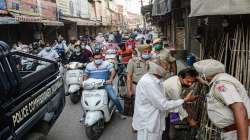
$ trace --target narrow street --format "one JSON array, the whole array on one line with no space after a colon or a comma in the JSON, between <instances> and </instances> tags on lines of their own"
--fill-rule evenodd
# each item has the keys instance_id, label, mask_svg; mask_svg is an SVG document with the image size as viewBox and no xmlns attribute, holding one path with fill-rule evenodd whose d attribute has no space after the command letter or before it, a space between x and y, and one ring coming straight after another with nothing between
<instances>
[{"instance_id":1,"label":"narrow street","mask_svg":"<svg viewBox=\"0 0 250 140\"><path fill-rule=\"evenodd\" d=\"M250 0L0 0L0 140L138 140L250 140ZM132 122L134 127L138 134L133 131Z\"/></svg>"},{"instance_id":2,"label":"narrow street","mask_svg":"<svg viewBox=\"0 0 250 140\"><path fill-rule=\"evenodd\" d=\"M85 133L85 131L84 127L79 121L81 117L82 113L81 105L80 102L77 104L72 104L69 98L70 97L66 97L66 104L63 112L58 120L51 130L48 136L47 135L47 140L69 140L73 138L75 140L86 140L88 139ZM127 119L123 120L122 120L115 114L112 118L111 122L107 124L106 124L104 132L100 138L99 140L136 140L136 134L132 132L131 127L132 117L128 117ZM183 69L185 66L182 61L177 61L177 65L178 69L179 70Z\"/></svg>"},{"instance_id":3,"label":"narrow street","mask_svg":"<svg viewBox=\"0 0 250 140\"><path fill-rule=\"evenodd\" d=\"M52 129L51 130L47 138L47 140L68 140L72 139L77 140L87 140L87 138L85 132L84 126L79 122L82 112L80 103L76 104L77 105L72 104L68 96L66 99L66 105L63 112ZM122 120L116 115L114 115L110 123L106 124L104 132L100 138L99 140L134 140L136 139L136 135L131 131L131 126L132 118L130 117L124 120Z\"/></svg>"}]
</instances>

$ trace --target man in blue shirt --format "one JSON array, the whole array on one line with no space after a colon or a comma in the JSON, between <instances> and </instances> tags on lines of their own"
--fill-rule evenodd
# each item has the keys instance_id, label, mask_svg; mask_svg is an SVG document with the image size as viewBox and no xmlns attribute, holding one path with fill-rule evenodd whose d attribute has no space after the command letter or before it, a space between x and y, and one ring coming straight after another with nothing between
<instances>
[{"instance_id":1,"label":"man in blue shirt","mask_svg":"<svg viewBox=\"0 0 250 140\"><path fill-rule=\"evenodd\" d=\"M126 119L125 118L122 114L123 113L123 109L119 100L117 97L115 92L112 86L112 83L114 79L116 74L115 69L114 69L112 64L108 62L104 61L103 60L102 54L98 52L94 54L94 61L90 63L86 66L85 72L87 77L86 78L86 79L89 78L101 79L106 80L106 84L105 88L108 94L109 98L113 101L117 108L120 114L122 119ZM111 72L111 76L110 74Z\"/></svg>"}]
</instances>

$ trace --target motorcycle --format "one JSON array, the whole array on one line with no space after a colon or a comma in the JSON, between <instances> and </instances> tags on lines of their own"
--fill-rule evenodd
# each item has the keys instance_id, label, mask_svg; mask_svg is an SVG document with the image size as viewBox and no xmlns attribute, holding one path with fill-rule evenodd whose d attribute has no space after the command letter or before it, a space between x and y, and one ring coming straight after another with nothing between
<instances>
[{"instance_id":1,"label":"motorcycle","mask_svg":"<svg viewBox=\"0 0 250 140\"><path fill-rule=\"evenodd\" d=\"M82 88L81 86L83 73L83 69L85 65L86 64L84 64L77 62L70 62L70 63L66 65L67 70L66 75L66 80L67 90L67 94L69 94L71 102L74 104L75 104L80 101L81 97Z\"/></svg>"},{"instance_id":2,"label":"motorcycle","mask_svg":"<svg viewBox=\"0 0 250 140\"><path fill-rule=\"evenodd\" d=\"M84 112L85 116L81 121L85 126L85 130L86 134L89 139L94 140L98 139L101 135L104 129L105 122L109 122L110 121L112 116L116 109L116 108L113 102L108 97L108 95L105 89L105 81L100 79L95 79L91 78L83 82L83 88L84 90L82 96L81 102Z\"/></svg>"},{"instance_id":3,"label":"motorcycle","mask_svg":"<svg viewBox=\"0 0 250 140\"><path fill-rule=\"evenodd\" d=\"M106 51L105 56L105 61L106 61L110 63L114 66L115 69L117 69L118 65L118 60L117 51L113 49L110 49Z\"/></svg>"}]
</instances>

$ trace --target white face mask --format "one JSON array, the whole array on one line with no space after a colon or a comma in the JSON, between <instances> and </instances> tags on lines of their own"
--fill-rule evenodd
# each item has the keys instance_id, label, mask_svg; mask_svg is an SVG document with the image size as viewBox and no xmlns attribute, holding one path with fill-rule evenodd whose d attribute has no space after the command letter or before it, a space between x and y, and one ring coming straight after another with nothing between
<instances>
[{"instance_id":1,"label":"white face mask","mask_svg":"<svg viewBox=\"0 0 250 140\"><path fill-rule=\"evenodd\" d=\"M103 60L101 59L97 59L94 61L96 65L98 65L102 64Z\"/></svg>"},{"instance_id":2,"label":"white face mask","mask_svg":"<svg viewBox=\"0 0 250 140\"><path fill-rule=\"evenodd\" d=\"M154 52L151 56L152 59L155 59L159 58L159 55L155 53Z\"/></svg>"},{"instance_id":3,"label":"white face mask","mask_svg":"<svg viewBox=\"0 0 250 140\"><path fill-rule=\"evenodd\" d=\"M81 50L78 46L75 50L76 53L79 53Z\"/></svg>"},{"instance_id":4,"label":"white face mask","mask_svg":"<svg viewBox=\"0 0 250 140\"><path fill-rule=\"evenodd\" d=\"M51 47L46 47L45 49L48 53L51 49Z\"/></svg>"}]
</instances>

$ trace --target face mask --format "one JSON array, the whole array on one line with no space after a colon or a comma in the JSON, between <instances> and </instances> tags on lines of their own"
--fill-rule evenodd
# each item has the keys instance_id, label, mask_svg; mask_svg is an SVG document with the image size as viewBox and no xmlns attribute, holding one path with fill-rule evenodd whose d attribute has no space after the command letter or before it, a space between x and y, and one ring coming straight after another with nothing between
<instances>
[{"instance_id":1,"label":"face mask","mask_svg":"<svg viewBox=\"0 0 250 140\"><path fill-rule=\"evenodd\" d=\"M96 65L98 65L102 64L103 60L102 59L98 59L94 61Z\"/></svg>"},{"instance_id":2,"label":"face mask","mask_svg":"<svg viewBox=\"0 0 250 140\"><path fill-rule=\"evenodd\" d=\"M76 48L75 51L77 53L78 53L82 50L80 48Z\"/></svg>"},{"instance_id":3,"label":"face mask","mask_svg":"<svg viewBox=\"0 0 250 140\"><path fill-rule=\"evenodd\" d=\"M151 58L151 55L147 54L142 54L142 58L145 60L147 60Z\"/></svg>"},{"instance_id":4,"label":"face mask","mask_svg":"<svg viewBox=\"0 0 250 140\"><path fill-rule=\"evenodd\" d=\"M46 47L45 49L48 53L51 49L50 47Z\"/></svg>"},{"instance_id":5,"label":"face mask","mask_svg":"<svg viewBox=\"0 0 250 140\"><path fill-rule=\"evenodd\" d=\"M152 57L150 58L155 59L159 58L159 55L155 53L150 56Z\"/></svg>"},{"instance_id":6,"label":"face mask","mask_svg":"<svg viewBox=\"0 0 250 140\"><path fill-rule=\"evenodd\" d=\"M71 44L75 44L76 41L70 41Z\"/></svg>"},{"instance_id":7,"label":"face mask","mask_svg":"<svg viewBox=\"0 0 250 140\"><path fill-rule=\"evenodd\" d=\"M160 51L162 49L162 45L157 44L157 45L154 46L154 48L156 51Z\"/></svg>"}]
</instances>

